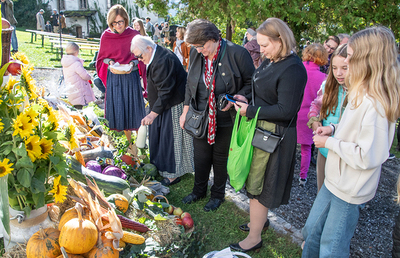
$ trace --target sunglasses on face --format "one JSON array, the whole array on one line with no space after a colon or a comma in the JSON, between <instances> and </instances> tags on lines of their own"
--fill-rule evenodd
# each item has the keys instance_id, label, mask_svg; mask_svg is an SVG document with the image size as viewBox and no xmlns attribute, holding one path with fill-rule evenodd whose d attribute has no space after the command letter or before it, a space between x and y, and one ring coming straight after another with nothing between
<instances>
[{"instance_id":1,"label":"sunglasses on face","mask_svg":"<svg viewBox=\"0 0 400 258\"><path fill-rule=\"evenodd\" d=\"M325 43L325 44L330 50L334 51L337 49L332 47L327 43Z\"/></svg>"}]
</instances>

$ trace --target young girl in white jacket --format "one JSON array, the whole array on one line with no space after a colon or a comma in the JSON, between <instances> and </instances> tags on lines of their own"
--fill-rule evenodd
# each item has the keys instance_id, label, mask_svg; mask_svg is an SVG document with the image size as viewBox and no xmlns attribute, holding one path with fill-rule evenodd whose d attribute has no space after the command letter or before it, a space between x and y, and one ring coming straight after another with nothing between
<instances>
[{"instance_id":1,"label":"young girl in white jacket","mask_svg":"<svg viewBox=\"0 0 400 258\"><path fill-rule=\"evenodd\" d=\"M82 107L88 105L88 103L95 100L95 96L93 91L89 82L88 82L91 78L90 74L87 72L83 66L83 60L78 57L79 53L79 46L75 43L68 43L66 47L66 55L64 55L61 61L63 68L63 72L65 81L67 88L68 99L71 104L78 109L82 109Z\"/></svg>"},{"instance_id":2,"label":"young girl in white jacket","mask_svg":"<svg viewBox=\"0 0 400 258\"><path fill-rule=\"evenodd\" d=\"M348 71L345 85L349 85L348 98L348 104L338 125L318 127L313 138L316 148L329 148L325 169L325 179L322 187L318 194L302 232L305 242L302 257L349 257L351 239L358 221L360 209L375 196L380 176L382 163L388 158L389 150L393 140L396 120L400 115L399 108L400 66L398 61L394 35L390 30L384 27L371 27L355 33L348 42L347 55Z\"/></svg>"}]
</instances>

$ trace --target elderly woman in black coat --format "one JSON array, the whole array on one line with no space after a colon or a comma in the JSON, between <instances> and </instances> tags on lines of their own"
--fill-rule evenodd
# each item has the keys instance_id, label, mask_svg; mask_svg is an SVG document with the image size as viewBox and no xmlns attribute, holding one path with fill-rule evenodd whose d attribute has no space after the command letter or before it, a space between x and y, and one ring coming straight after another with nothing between
<instances>
[{"instance_id":1,"label":"elderly woman in black coat","mask_svg":"<svg viewBox=\"0 0 400 258\"><path fill-rule=\"evenodd\" d=\"M149 125L149 138L150 162L156 166L161 174L164 178L161 183L166 186L175 184L180 182L180 176L188 172L193 172L193 150L191 137L183 130L179 127L179 118L182 113L185 90L186 80L187 75L176 55L171 51L154 43L149 36L137 36L133 38L131 46L131 52L135 55L137 59L147 65L147 81L148 99L151 112L141 120L141 125Z\"/></svg>"},{"instance_id":2,"label":"elderly woman in black coat","mask_svg":"<svg viewBox=\"0 0 400 258\"><path fill-rule=\"evenodd\" d=\"M250 55L246 49L220 37L220 32L214 24L206 20L198 19L188 24L185 36L185 42L192 45L189 66L184 109L180 122L183 129L191 98L195 99L198 111L208 109L208 125L205 139L193 138L195 173L195 180L192 192L182 200L185 204L193 203L206 196L210 172L213 166L214 178L214 183L211 189L211 198L204 208L206 212L216 210L223 203L224 199L227 176L227 163L229 148L233 126L234 117L236 113L231 103L221 110L217 109L217 101L220 96L226 94L234 95L246 102L247 100L244 96L251 91L251 80L254 70L254 66Z\"/></svg>"}]
</instances>

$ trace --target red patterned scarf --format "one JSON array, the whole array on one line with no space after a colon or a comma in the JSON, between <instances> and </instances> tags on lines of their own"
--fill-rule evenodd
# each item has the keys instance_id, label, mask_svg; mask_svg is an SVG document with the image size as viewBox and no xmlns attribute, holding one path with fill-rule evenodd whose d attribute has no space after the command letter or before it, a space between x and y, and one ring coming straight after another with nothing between
<instances>
[{"instance_id":1,"label":"red patterned scarf","mask_svg":"<svg viewBox=\"0 0 400 258\"><path fill-rule=\"evenodd\" d=\"M214 63L218 57L221 46L221 39L219 39L218 46L216 53L212 59L210 67L208 65L207 55L205 58L205 83L207 88L210 92L209 97L209 110L208 119L209 117L208 124L208 144L211 145L215 143L215 138L217 126L216 125L216 111L217 113L216 104L216 100L214 90L215 92L215 75L213 80L211 83L211 80L215 71L214 67Z\"/></svg>"}]
</instances>

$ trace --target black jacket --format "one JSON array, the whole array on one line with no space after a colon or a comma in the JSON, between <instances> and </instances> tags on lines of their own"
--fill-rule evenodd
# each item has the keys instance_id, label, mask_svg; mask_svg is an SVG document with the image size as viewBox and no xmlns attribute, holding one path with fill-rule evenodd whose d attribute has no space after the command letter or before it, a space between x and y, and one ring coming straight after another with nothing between
<instances>
[{"instance_id":1,"label":"black jacket","mask_svg":"<svg viewBox=\"0 0 400 258\"><path fill-rule=\"evenodd\" d=\"M216 83L225 83L226 93L233 95L238 94L245 96L249 94L251 90L251 83L252 75L254 71L254 67L252 59L248 51L244 48L229 41L223 39L220 52L219 61L217 65L217 73L215 77ZM197 88L199 83L199 79L203 76L202 71L204 64L204 56L200 53L198 53L196 49L192 48L190 54L187 84L186 87L185 100L184 104L189 105L191 97L196 97Z\"/></svg>"},{"instance_id":2,"label":"black jacket","mask_svg":"<svg viewBox=\"0 0 400 258\"><path fill-rule=\"evenodd\" d=\"M157 46L153 60L147 68L147 83L148 99L151 111L161 115L165 109L166 110L184 101L184 99L186 80L187 75L177 56L171 51L161 46Z\"/></svg>"}]
</instances>

